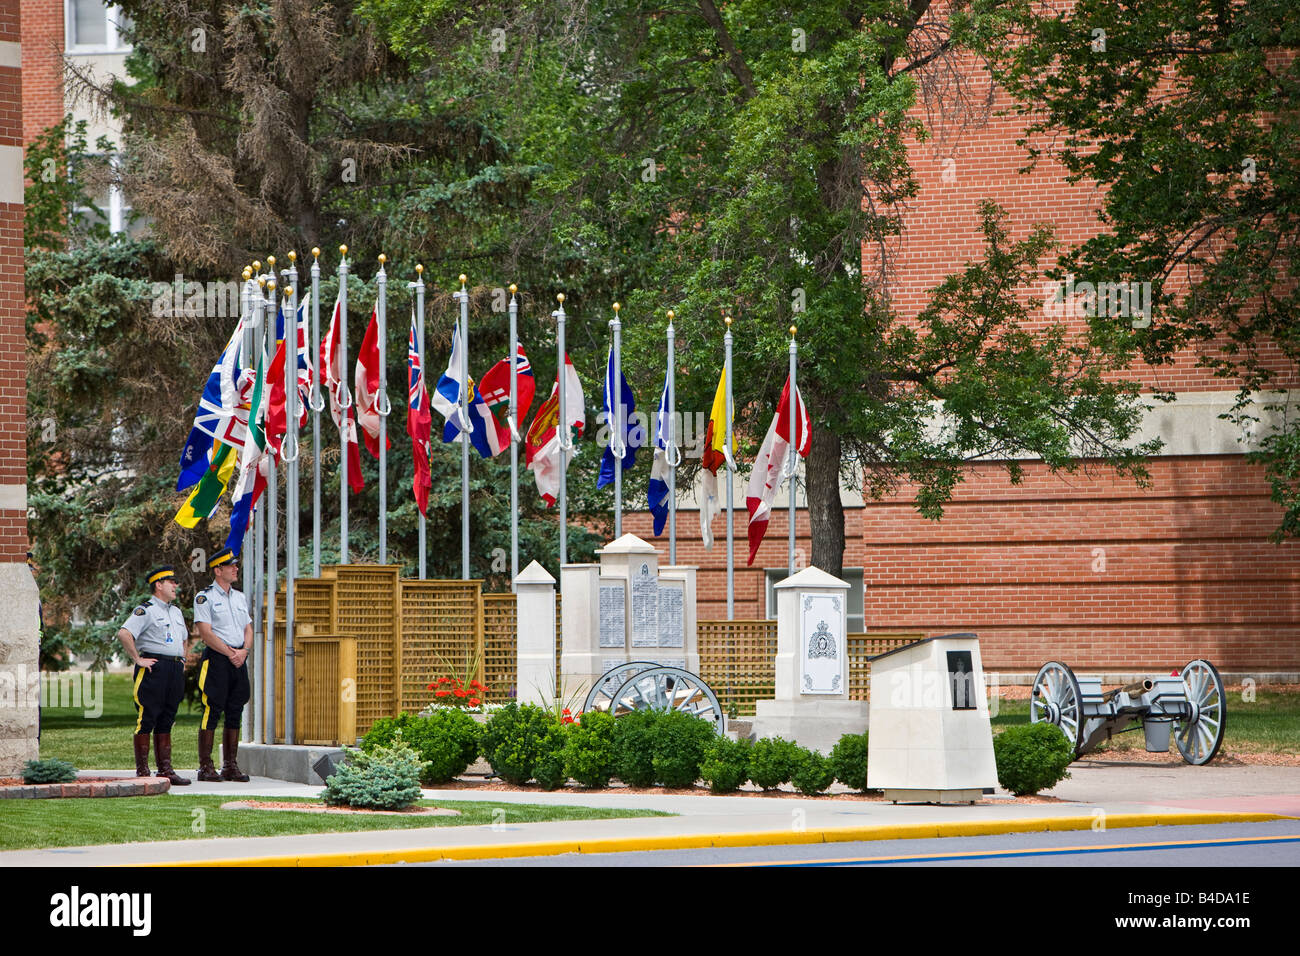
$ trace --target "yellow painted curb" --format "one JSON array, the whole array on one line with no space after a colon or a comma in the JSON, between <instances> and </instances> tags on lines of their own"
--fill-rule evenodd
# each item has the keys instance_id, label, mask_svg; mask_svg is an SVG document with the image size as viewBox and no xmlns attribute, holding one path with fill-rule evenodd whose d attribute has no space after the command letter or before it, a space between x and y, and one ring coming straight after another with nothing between
<instances>
[{"instance_id":1,"label":"yellow painted curb","mask_svg":"<svg viewBox=\"0 0 1300 956\"><path fill-rule=\"evenodd\" d=\"M558 840L536 842L325 853L308 853L165 863L128 864L132 866L321 867L382 865L450 860L503 859L579 853L584 854L849 842L993 835L1025 832L1091 830L1101 819L1106 830L1167 825L1200 825L1278 821L1296 818L1270 813L1228 812L1191 812L1183 813L1123 813L968 822L948 822L810 829L803 831L769 831Z\"/></svg>"}]
</instances>

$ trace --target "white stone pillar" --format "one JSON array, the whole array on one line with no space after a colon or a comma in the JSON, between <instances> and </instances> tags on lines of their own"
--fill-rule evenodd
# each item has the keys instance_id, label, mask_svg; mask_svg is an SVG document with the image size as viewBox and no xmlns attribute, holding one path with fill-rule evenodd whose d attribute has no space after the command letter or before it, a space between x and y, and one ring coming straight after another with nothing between
<instances>
[{"instance_id":1,"label":"white stone pillar","mask_svg":"<svg viewBox=\"0 0 1300 956\"><path fill-rule=\"evenodd\" d=\"M20 776L25 762L38 759L39 657L39 593L31 571L24 561L0 562L0 776Z\"/></svg>"},{"instance_id":2,"label":"white stone pillar","mask_svg":"<svg viewBox=\"0 0 1300 956\"><path fill-rule=\"evenodd\" d=\"M843 734L865 732L868 724L868 702L849 700L846 622L849 584L811 566L775 585L778 607L778 647L775 662L775 700L757 701L753 730L756 737L782 737L827 754Z\"/></svg>"},{"instance_id":3,"label":"white stone pillar","mask_svg":"<svg viewBox=\"0 0 1300 956\"><path fill-rule=\"evenodd\" d=\"M556 627L555 579L534 559L515 579L517 607L516 624L517 652L516 699L520 704L532 703L549 708L560 693L556 683Z\"/></svg>"}]
</instances>

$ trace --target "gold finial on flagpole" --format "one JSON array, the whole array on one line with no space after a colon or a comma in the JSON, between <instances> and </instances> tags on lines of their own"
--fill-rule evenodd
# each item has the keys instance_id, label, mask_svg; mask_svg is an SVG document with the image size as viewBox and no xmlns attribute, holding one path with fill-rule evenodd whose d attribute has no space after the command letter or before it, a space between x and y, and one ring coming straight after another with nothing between
<instances>
[{"instance_id":1,"label":"gold finial on flagpole","mask_svg":"<svg viewBox=\"0 0 1300 956\"><path fill-rule=\"evenodd\" d=\"M255 272L260 271L262 264L260 260L255 260L252 265L252 267Z\"/></svg>"},{"instance_id":2,"label":"gold finial on flagpole","mask_svg":"<svg viewBox=\"0 0 1300 956\"><path fill-rule=\"evenodd\" d=\"M463 273L459 275L458 280L464 286L467 282L467 275Z\"/></svg>"},{"instance_id":3,"label":"gold finial on flagpole","mask_svg":"<svg viewBox=\"0 0 1300 956\"><path fill-rule=\"evenodd\" d=\"M669 310L667 313L667 316L671 324L675 317L675 314L673 310Z\"/></svg>"},{"instance_id":4,"label":"gold finial on flagpole","mask_svg":"<svg viewBox=\"0 0 1300 956\"><path fill-rule=\"evenodd\" d=\"M252 271L250 267L246 267L243 271L242 276L245 281L252 279Z\"/></svg>"},{"instance_id":5,"label":"gold finial on flagpole","mask_svg":"<svg viewBox=\"0 0 1300 956\"><path fill-rule=\"evenodd\" d=\"M616 314L620 311L621 307L620 303L614 301L613 305L613 309L616 313Z\"/></svg>"},{"instance_id":6,"label":"gold finial on flagpole","mask_svg":"<svg viewBox=\"0 0 1300 956\"><path fill-rule=\"evenodd\" d=\"M265 289L266 287L266 279L259 277L257 281L260 288Z\"/></svg>"},{"instance_id":7,"label":"gold finial on flagpole","mask_svg":"<svg viewBox=\"0 0 1300 956\"><path fill-rule=\"evenodd\" d=\"M557 293L557 301L562 305L565 300L565 293Z\"/></svg>"},{"instance_id":8,"label":"gold finial on flagpole","mask_svg":"<svg viewBox=\"0 0 1300 956\"><path fill-rule=\"evenodd\" d=\"M276 287L276 282L274 278L271 278L267 283L266 288L270 291L274 291Z\"/></svg>"},{"instance_id":9,"label":"gold finial on flagpole","mask_svg":"<svg viewBox=\"0 0 1300 956\"><path fill-rule=\"evenodd\" d=\"M381 253L378 257L378 262L380 263L381 267L385 265L387 258L385 254Z\"/></svg>"},{"instance_id":10,"label":"gold finial on flagpole","mask_svg":"<svg viewBox=\"0 0 1300 956\"><path fill-rule=\"evenodd\" d=\"M726 315L724 318L724 323L729 329L733 321L731 315Z\"/></svg>"},{"instance_id":11,"label":"gold finial on flagpole","mask_svg":"<svg viewBox=\"0 0 1300 956\"><path fill-rule=\"evenodd\" d=\"M349 248L345 245L339 245L339 251L342 256L346 256Z\"/></svg>"},{"instance_id":12,"label":"gold finial on flagpole","mask_svg":"<svg viewBox=\"0 0 1300 956\"><path fill-rule=\"evenodd\" d=\"M509 290L511 293L513 295L517 293L517 285L513 283L509 286Z\"/></svg>"},{"instance_id":13,"label":"gold finial on flagpole","mask_svg":"<svg viewBox=\"0 0 1300 956\"><path fill-rule=\"evenodd\" d=\"M793 338L797 333L797 328L794 324L789 327L789 333Z\"/></svg>"},{"instance_id":14,"label":"gold finial on flagpole","mask_svg":"<svg viewBox=\"0 0 1300 956\"><path fill-rule=\"evenodd\" d=\"M423 264L416 264L415 270L421 277L424 270Z\"/></svg>"},{"instance_id":15,"label":"gold finial on flagpole","mask_svg":"<svg viewBox=\"0 0 1300 956\"><path fill-rule=\"evenodd\" d=\"M274 268L277 260L272 254L266 260L269 267Z\"/></svg>"},{"instance_id":16,"label":"gold finial on flagpole","mask_svg":"<svg viewBox=\"0 0 1300 956\"><path fill-rule=\"evenodd\" d=\"M288 254L288 257L291 262L296 264L296 257L297 259L296 251L291 250Z\"/></svg>"},{"instance_id":17,"label":"gold finial on flagpole","mask_svg":"<svg viewBox=\"0 0 1300 956\"><path fill-rule=\"evenodd\" d=\"M313 247L311 251L313 256L318 259L320 255L321 251L319 247Z\"/></svg>"}]
</instances>

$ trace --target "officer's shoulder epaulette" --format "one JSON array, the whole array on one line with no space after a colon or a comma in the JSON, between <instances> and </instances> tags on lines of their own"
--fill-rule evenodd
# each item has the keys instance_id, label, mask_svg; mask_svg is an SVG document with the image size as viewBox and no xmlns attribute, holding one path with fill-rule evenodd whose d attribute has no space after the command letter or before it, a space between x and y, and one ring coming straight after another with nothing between
<instances>
[{"instance_id":1,"label":"officer's shoulder epaulette","mask_svg":"<svg viewBox=\"0 0 1300 956\"><path fill-rule=\"evenodd\" d=\"M146 610L145 606L141 605L136 607L133 613L136 615L143 616L146 614Z\"/></svg>"}]
</instances>

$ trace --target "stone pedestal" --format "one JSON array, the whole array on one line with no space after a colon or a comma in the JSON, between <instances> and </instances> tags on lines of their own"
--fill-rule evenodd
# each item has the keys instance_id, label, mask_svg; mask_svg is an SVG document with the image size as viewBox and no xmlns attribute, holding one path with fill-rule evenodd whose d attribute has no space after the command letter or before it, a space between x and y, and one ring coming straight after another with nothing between
<instances>
[{"instance_id":1,"label":"stone pedestal","mask_svg":"<svg viewBox=\"0 0 1300 956\"><path fill-rule=\"evenodd\" d=\"M24 562L0 562L0 777L20 776L25 762L38 759L39 671L39 594L32 572Z\"/></svg>"},{"instance_id":2,"label":"stone pedestal","mask_svg":"<svg viewBox=\"0 0 1300 956\"><path fill-rule=\"evenodd\" d=\"M562 620L561 674L565 697L586 693L606 670L629 661L647 661L676 666L698 674L699 660L696 627L696 567L658 567L659 550L630 532L598 551L599 564L570 564L561 568Z\"/></svg>"},{"instance_id":3,"label":"stone pedestal","mask_svg":"<svg viewBox=\"0 0 1300 956\"><path fill-rule=\"evenodd\" d=\"M531 703L550 708L560 693L556 683L555 579L534 559L515 579L517 608L516 619L517 654L516 699L520 704Z\"/></svg>"},{"instance_id":4,"label":"stone pedestal","mask_svg":"<svg viewBox=\"0 0 1300 956\"><path fill-rule=\"evenodd\" d=\"M865 732L868 725L868 702L849 700L846 627L848 583L811 566L775 585L778 613L778 646L775 664L775 699L757 702L752 731L757 738L779 736L827 754L844 734Z\"/></svg>"},{"instance_id":5,"label":"stone pedestal","mask_svg":"<svg viewBox=\"0 0 1300 956\"><path fill-rule=\"evenodd\" d=\"M977 635L965 633L925 639L871 659L872 728L868 758L868 784L895 801L924 802L975 802L986 788L996 787L997 775L982 664Z\"/></svg>"}]
</instances>

